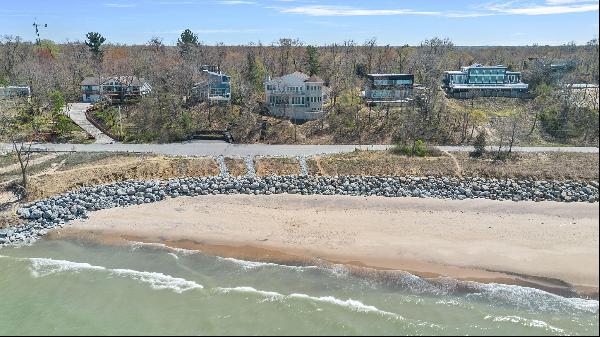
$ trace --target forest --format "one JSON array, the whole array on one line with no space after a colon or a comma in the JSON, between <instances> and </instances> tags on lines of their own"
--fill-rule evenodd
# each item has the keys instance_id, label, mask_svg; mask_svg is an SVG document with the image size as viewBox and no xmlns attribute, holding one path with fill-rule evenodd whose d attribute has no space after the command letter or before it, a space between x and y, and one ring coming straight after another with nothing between
<instances>
[{"instance_id":1,"label":"forest","mask_svg":"<svg viewBox=\"0 0 600 337\"><path fill-rule=\"evenodd\" d=\"M584 45L568 44L557 46L495 46L479 47L457 46L448 38L430 38L415 46L380 45L375 38L365 41L347 41L312 47L297 39L284 38L269 44L259 42L236 46L204 44L192 31L185 31L175 46L164 45L160 37L153 37L144 45L123 45L110 43L99 33L89 33L79 42L58 43L48 40L26 41L16 36L0 36L0 86L25 85L31 87L31 98L26 100L0 100L1 117L13 123L0 129L6 138L18 129L32 138L44 133L47 140L63 142L83 141L80 133L63 114L65 103L81 101L80 84L85 76L138 76L152 84L152 94L120 106L103 105L94 110L95 116L124 142L173 142L184 141L200 130L230 130L237 143L373 144L409 144L417 142L448 145L471 144L482 134L491 145L598 145L598 90L569 90L572 83L598 84L599 47L597 38ZM265 80L295 71L318 74L331 90L331 100L325 107L327 114L322 120L300 123L265 116L262 107ZM440 87L443 72L475 63L490 65L504 64L512 71L523 71L523 81L530 86L531 99L501 98L477 98L462 100L447 98ZM416 82L425 88L419 98L402 106L368 106L359 98L365 82L365 75L371 73L414 73ZM187 98L204 65L216 66L232 78L232 104L225 106L210 106L205 103L191 103ZM575 66L564 72L552 71L548 65L554 62L571 62Z\"/></svg>"}]
</instances>

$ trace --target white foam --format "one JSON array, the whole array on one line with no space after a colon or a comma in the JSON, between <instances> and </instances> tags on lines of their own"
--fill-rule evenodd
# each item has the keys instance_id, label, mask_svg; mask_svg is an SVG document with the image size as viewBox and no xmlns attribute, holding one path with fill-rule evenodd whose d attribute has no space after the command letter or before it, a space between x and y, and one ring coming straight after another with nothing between
<instances>
[{"instance_id":1,"label":"white foam","mask_svg":"<svg viewBox=\"0 0 600 337\"><path fill-rule=\"evenodd\" d=\"M79 272L83 270L90 270L103 271L107 269L100 266L94 266L87 263L81 263L63 260L57 260L45 258L30 258L28 259L31 263L31 269L32 276L37 277L43 277L54 274L58 273L69 272Z\"/></svg>"},{"instance_id":2,"label":"white foam","mask_svg":"<svg viewBox=\"0 0 600 337\"><path fill-rule=\"evenodd\" d=\"M367 305L359 301L351 299L345 300L341 300L331 296L319 297L314 297L304 294L292 294L288 297L303 299L332 304L340 306L345 307L357 312L372 312L396 318L402 319L402 317L394 313L389 312L381 310L373 306Z\"/></svg>"},{"instance_id":3,"label":"white foam","mask_svg":"<svg viewBox=\"0 0 600 337\"><path fill-rule=\"evenodd\" d=\"M177 293L181 293L193 289L202 289L203 286L195 282L155 272L139 271L127 269L111 269L104 267L91 265L87 263L83 263L61 260L57 260L45 258L28 258L31 263L31 272L33 277L43 277L58 273L69 272L79 272L85 270L109 272L112 275L128 277L139 282L148 284L154 289L160 290L165 289L169 289Z\"/></svg>"},{"instance_id":4,"label":"white foam","mask_svg":"<svg viewBox=\"0 0 600 337\"><path fill-rule=\"evenodd\" d=\"M284 299L285 295L275 292L266 291L258 290L252 287L235 287L233 288L217 288L217 292L218 291L225 294L233 292L243 293L247 293L256 294L265 297L276 299Z\"/></svg>"},{"instance_id":5,"label":"white foam","mask_svg":"<svg viewBox=\"0 0 600 337\"><path fill-rule=\"evenodd\" d=\"M514 285L496 284L498 283L484 284L474 283L480 290L480 292L466 295L469 297L480 297L492 303L503 302L507 304L529 309L557 312L558 311L566 311L579 310L597 314L599 309L599 301L579 298L572 298L564 297L538 289L525 287Z\"/></svg>"},{"instance_id":6,"label":"white foam","mask_svg":"<svg viewBox=\"0 0 600 337\"><path fill-rule=\"evenodd\" d=\"M168 255L172 256L175 260L178 260L179 258L176 254L172 253L168 253Z\"/></svg>"},{"instance_id":7,"label":"white foam","mask_svg":"<svg viewBox=\"0 0 600 337\"><path fill-rule=\"evenodd\" d=\"M545 322L540 320L530 319L525 318L514 315L507 316L499 316L495 317L489 316L484 317L485 320L493 318L493 322L508 322L517 323L527 327L541 328L547 330L557 333L563 333L565 330L552 326Z\"/></svg>"},{"instance_id":8,"label":"white foam","mask_svg":"<svg viewBox=\"0 0 600 337\"><path fill-rule=\"evenodd\" d=\"M185 255L191 255L200 253L198 251L179 248L168 246L162 243L150 243L134 241L128 241L133 250L140 249L138 248L145 247L150 247L163 249L168 250Z\"/></svg>"},{"instance_id":9,"label":"white foam","mask_svg":"<svg viewBox=\"0 0 600 337\"><path fill-rule=\"evenodd\" d=\"M114 269L110 270L111 274L129 277L140 282L149 284L152 288L157 290L168 289L172 290L177 293L181 293L193 289L202 289L203 286L195 282L186 280L182 278L178 278L155 272L144 272L126 269Z\"/></svg>"},{"instance_id":10,"label":"white foam","mask_svg":"<svg viewBox=\"0 0 600 337\"><path fill-rule=\"evenodd\" d=\"M313 266L297 266L285 265L273 263L263 262L249 261L232 258L217 257L216 258L220 261L224 261L232 263L237 265L246 270L250 270L255 269L267 267L276 267L294 270L301 271L312 269L318 269L321 267Z\"/></svg>"},{"instance_id":11,"label":"white foam","mask_svg":"<svg viewBox=\"0 0 600 337\"><path fill-rule=\"evenodd\" d=\"M217 291L225 294L233 292L244 293L250 293L269 298L269 299L282 301L288 299L299 299L316 302L331 304L349 309L356 312L365 313L373 313L404 320L404 318L398 314L381 310L373 306L367 305L359 301L351 299L345 300L338 299L332 296L316 297L305 294L297 293L293 293L289 295L286 295L275 292L259 290L252 287L237 287L233 288L217 288Z\"/></svg>"}]
</instances>

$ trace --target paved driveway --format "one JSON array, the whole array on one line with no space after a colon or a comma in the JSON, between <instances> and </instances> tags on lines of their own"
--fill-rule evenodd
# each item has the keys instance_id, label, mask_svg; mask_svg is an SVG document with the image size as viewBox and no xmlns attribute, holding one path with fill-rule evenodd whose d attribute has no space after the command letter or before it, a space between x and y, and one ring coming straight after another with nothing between
<instances>
[{"instance_id":1,"label":"paved driveway","mask_svg":"<svg viewBox=\"0 0 600 337\"><path fill-rule=\"evenodd\" d=\"M67 113L70 118L78 125L89 134L95 138L95 144L109 144L115 142L114 140L105 134L88 121L85 115L85 111L92 105L88 103L69 103Z\"/></svg>"}]
</instances>

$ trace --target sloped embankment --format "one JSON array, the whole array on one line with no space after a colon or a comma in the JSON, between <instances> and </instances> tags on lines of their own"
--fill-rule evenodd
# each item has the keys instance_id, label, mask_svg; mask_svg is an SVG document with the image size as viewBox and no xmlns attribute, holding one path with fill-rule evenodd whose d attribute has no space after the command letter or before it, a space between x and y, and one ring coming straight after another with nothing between
<instances>
[{"instance_id":1,"label":"sloped embankment","mask_svg":"<svg viewBox=\"0 0 600 337\"><path fill-rule=\"evenodd\" d=\"M31 178L28 200L37 200L68 191L81 187L130 180L139 180L166 179L182 177L215 176L219 174L218 166L214 158L178 158L156 157L136 157L132 158L118 158L91 166L81 166L73 169L45 174Z\"/></svg>"}]
</instances>

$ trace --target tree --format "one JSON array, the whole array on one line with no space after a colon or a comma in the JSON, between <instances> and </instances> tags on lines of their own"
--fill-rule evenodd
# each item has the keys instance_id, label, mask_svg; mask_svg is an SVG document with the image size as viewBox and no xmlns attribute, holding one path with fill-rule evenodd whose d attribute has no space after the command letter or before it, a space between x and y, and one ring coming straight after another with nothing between
<instances>
[{"instance_id":1,"label":"tree","mask_svg":"<svg viewBox=\"0 0 600 337\"><path fill-rule=\"evenodd\" d=\"M97 61L101 63L103 53L101 49L102 44L107 40L99 33L95 32L90 32L86 34L87 41L84 43L87 45Z\"/></svg>"},{"instance_id":2,"label":"tree","mask_svg":"<svg viewBox=\"0 0 600 337\"><path fill-rule=\"evenodd\" d=\"M294 51L296 48L301 46L303 44L297 39L283 38L278 41L278 45L277 49L279 52L280 72L278 73L282 76L290 72L290 64L291 62L295 70L299 69L294 56Z\"/></svg>"},{"instance_id":3,"label":"tree","mask_svg":"<svg viewBox=\"0 0 600 337\"><path fill-rule=\"evenodd\" d=\"M176 45L180 48L180 53L182 57L188 56L193 49L199 45L198 35L189 29L185 29L182 33Z\"/></svg>"},{"instance_id":4,"label":"tree","mask_svg":"<svg viewBox=\"0 0 600 337\"><path fill-rule=\"evenodd\" d=\"M264 89L263 82L267 74L266 68L259 59L255 56L254 52L250 51L247 55L247 67L245 77L251 88L257 93L262 93Z\"/></svg>"},{"instance_id":5,"label":"tree","mask_svg":"<svg viewBox=\"0 0 600 337\"><path fill-rule=\"evenodd\" d=\"M524 113L519 109L508 109L498 114L496 122L497 122L497 131L499 134L499 139L498 148L496 156L497 159L501 159L505 157L502 150L505 145L509 145L506 151L506 156L510 156L512 152L513 146L523 133L525 121ZM508 144L504 143L508 141Z\"/></svg>"},{"instance_id":6,"label":"tree","mask_svg":"<svg viewBox=\"0 0 600 337\"><path fill-rule=\"evenodd\" d=\"M50 97L51 103L51 109L53 116L62 112L65 106L65 100L63 94L58 90L56 90L51 93Z\"/></svg>"},{"instance_id":7,"label":"tree","mask_svg":"<svg viewBox=\"0 0 600 337\"><path fill-rule=\"evenodd\" d=\"M0 40L0 82L4 82L5 78L8 84L15 82L17 78L17 69L19 65L26 57L26 52L24 44L19 36L3 35Z\"/></svg>"},{"instance_id":8,"label":"tree","mask_svg":"<svg viewBox=\"0 0 600 337\"><path fill-rule=\"evenodd\" d=\"M198 39L198 35L194 33L189 29L185 29L180 36L180 38L178 41L178 45L186 44L191 45L197 45L199 40Z\"/></svg>"},{"instance_id":9,"label":"tree","mask_svg":"<svg viewBox=\"0 0 600 337\"><path fill-rule=\"evenodd\" d=\"M320 66L318 49L316 47L309 45L306 49L308 61L309 75L315 75L319 74L321 66Z\"/></svg>"},{"instance_id":10,"label":"tree","mask_svg":"<svg viewBox=\"0 0 600 337\"><path fill-rule=\"evenodd\" d=\"M28 174L28 169L32 152L32 144L27 142L27 140L31 135L32 130L31 125L23 124L16 116L8 114L2 114L0 117L0 134L6 135L10 140L18 161L21 173L21 182L17 186L16 192L21 198L25 198L27 196Z\"/></svg>"}]
</instances>

